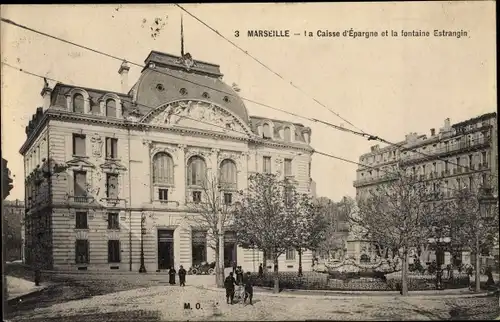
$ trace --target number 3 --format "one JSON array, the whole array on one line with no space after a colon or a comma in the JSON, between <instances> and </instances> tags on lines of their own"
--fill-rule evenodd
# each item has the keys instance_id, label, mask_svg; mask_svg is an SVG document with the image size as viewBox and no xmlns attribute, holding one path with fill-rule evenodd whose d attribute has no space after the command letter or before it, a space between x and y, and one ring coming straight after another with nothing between
<instances>
[{"instance_id":1,"label":"number 3","mask_svg":"<svg viewBox=\"0 0 500 322\"><path fill-rule=\"evenodd\" d=\"M235 37L239 37L239 32L237 29L235 32Z\"/></svg>"}]
</instances>

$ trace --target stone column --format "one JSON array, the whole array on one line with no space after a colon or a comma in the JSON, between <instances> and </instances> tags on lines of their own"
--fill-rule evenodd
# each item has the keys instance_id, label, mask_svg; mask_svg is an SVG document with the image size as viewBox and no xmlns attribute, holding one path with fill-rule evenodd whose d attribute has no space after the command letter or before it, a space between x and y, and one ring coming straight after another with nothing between
<instances>
[{"instance_id":1,"label":"stone column","mask_svg":"<svg viewBox=\"0 0 500 322\"><path fill-rule=\"evenodd\" d=\"M186 205L186 161L185 157L186 145L180 144L177 147L177 162L175 166L174 177L175 183L175 187L180 205Z\"/></svg>"},{"instance_id":2,"label":"stone column","mask_svg":"<svg viewBox=\"0 0 500 322\"><path fill-rule=\"evenodd\" d=\"M148 155L147 161L148 159L149 179L149 185L150 189L149 198L149 202L152 203L154 198L153 192L154 194L153 178L152 180L153 174L153 169L151 151L152 145L152 141L148 140L143 140L143 145L146 147Z\"/></svg>"}]
</instances>

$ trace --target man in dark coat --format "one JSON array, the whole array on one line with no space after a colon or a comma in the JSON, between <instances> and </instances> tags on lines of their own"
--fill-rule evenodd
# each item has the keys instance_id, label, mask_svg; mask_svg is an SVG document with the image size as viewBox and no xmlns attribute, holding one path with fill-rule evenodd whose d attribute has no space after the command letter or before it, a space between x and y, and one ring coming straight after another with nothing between
<instances>
[{"instance_id":1,"label":"man in dark coat","mask_svg":"<svg viewBox=\"0 0 500 322\"><path fill-rule=\"evenodd\" d=\"M261 262L258 269L258 277L262 277L263 275L263 265Z\"/></svg>"},{"instance_id":2,"label":"man in dark coat","mask_svg":"<svg viewBox=\"0 0 500 322\"><path fill-rule=\"evenodd\" d=\"M175 279L176 271L173 266L169 270L168 275L169 273L169 284L174 285L175 285Z\"/></svg>"},{"instance_id":3,"label":"man in dark coat","mask_svg":"<svg viewBox=\"0 0 500 322\"><path fill-rule=\"evenodd\" d=\"M236 270L236 280L238 285L242 284L243 282L243 271L241 266L238 266Z\"/></svg>"},{"instance_id":4,"label":"man in dark coat","mask_svg":"<svg viewBox=\"0 0 500 322\"><path fill-rule=\"evenodd\" d=\"M245 277L244 280L245 295L244 299L244 303L246 303L246 300L249 299L249 304L252 305L253 293L253 282L251 279L251 277L250 272L247 272Z\"/></svg>"},{"instance_id":5,"label":"man in dark coat","mask_svg":"<svg viewBox=\"0 0 500 322\"><path fill-rule=\"evenodd\" d=\"M186 275L187 273L185 269L184 269L182 265L181 264L178 274L179 276L180 286L185 286Z\"/></svg>"},{"instance_id":6,"label":"man in dark coat","mask_svg":"<svg viewBox=\"0 0 500 322\"><path fill-rule=\"evenodd\" d=\"M226 290L226 299L228 304L233 304L234 298L235 289L236 281L233 276L233 274L234 273L230 272L229 276L226 277L224 281L224 286Z\"/></svg>"}]
</instances>

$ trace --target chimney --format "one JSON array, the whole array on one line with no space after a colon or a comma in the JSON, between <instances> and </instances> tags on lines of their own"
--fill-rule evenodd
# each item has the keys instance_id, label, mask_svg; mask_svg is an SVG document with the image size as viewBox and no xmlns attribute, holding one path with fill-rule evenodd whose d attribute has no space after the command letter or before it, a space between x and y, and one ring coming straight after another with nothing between
<instances>
[{"instance_id":1,"label":"chimney","mask_svg":"<svg viewBox=\"0 0 500 322\"><path fill-rule=\"evenodd\" d=\"M128 65L129 64L125 61L123 61L118 71L119 75L120 73L121 81L121 89L123 93L128 93L129 88L128 87L128 72L130 68Z\"/></svg>"},{"instance_id":2,"label":"chimney","mask_svg":"<svg viewBox=\"0 0 500 322\"><path fill-rule=\"evenodd\" d=\"M431 134L431 136L435 136L435 128L431 128L430 130Z\"/></svg>"},{"instance_id":3,"label":"chimney","mask_svg":"<svg viewBox=\"0 0 500 322\"><path fill-rule=\"evenodd\" d=\"M445 130L449 130L451 126L450 125L450 118L446 118L444 122L444 128Z\"/></svg>"},{"instance_id":4,"label":"chimney","mask_svg":"<svg viewBox=\"0 0 500 322\"><path fill-rule=\"evenodd\" d=\"M52 90L48 85L47 83L46 83L40 94L43 98L43 112L50 108L51 102L51 96Z\"/></svg>"}]
</instances>

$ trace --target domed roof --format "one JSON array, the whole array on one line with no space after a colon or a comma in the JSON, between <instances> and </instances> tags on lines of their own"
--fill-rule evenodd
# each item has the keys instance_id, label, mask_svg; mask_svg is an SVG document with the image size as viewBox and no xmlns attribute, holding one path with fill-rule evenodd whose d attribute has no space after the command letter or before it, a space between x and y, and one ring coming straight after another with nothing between
<instances>
[{"instance_id":1,"label":"domed roof","mask_svg":"<svg viewBox=\"0 0 500 322\"><path fill-rule=\"evenodd\" d=\"M192 100L199 100L208 101L226 108L239 117L248 124L249 118L247 110L242 100L234 90L228 85L222 81L222 75L218 65L212 64L191 59L191 55L187 54L183 57L152 51L145 61L146 65L138 81L132 89L137 103L143 105L150 107L152 109L169 102L181 99Z\"/></svg>"}]
</instances>

